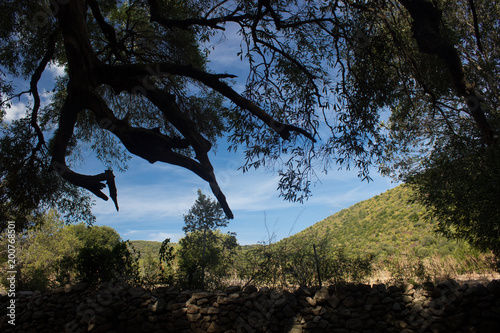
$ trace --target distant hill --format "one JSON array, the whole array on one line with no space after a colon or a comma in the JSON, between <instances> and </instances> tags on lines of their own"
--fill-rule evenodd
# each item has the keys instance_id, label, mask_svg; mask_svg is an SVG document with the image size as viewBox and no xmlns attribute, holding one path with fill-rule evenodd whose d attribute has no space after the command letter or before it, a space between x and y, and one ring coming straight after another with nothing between
<instances>
[{"instance_id":1,"label":"distant hill","mask_svg":"<svg viewBox=\"0 0 500 333\"><path fill-rule=\"evenodd\" d=\"M148 253L150 253L155 258L158 254L162 243L157 241L134 240L129 242L134 246L135 250L136 250L140 251L141 257L141 258L145 258Z\"/></svg>"},{"instance_id":2,"label":"distant hill","mask_svg":"<svg viewBox=\"0 0 500 333\"><path fill-rule=\"evenodd\" d=\"M360 202L329 217L288 238L284 239L278 243L287 243L293 247L298 248L326 242L330 249L344 249L347 255L372 254L377 259L382 259L392 256L398 256L403 254L423 258L433 255L445 256L450 255L459 256L467 253L472 250L468 244L448 239L435 233L435 224L431 223L424 219L426 211L422 206L410 202L411 190L408 185L401 185L370 199Z\"/></svg>"}]
</instances>

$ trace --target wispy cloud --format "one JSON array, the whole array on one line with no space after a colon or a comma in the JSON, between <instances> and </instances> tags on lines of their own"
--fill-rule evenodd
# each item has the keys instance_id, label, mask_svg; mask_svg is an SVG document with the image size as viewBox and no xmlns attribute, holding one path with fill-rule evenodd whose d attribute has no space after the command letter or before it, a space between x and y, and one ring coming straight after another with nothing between
<instances>
[{"instance_id":1,"label":"wispy cloud","mask_svg":"<svg viewBox=\"0 0 500 333\"><path fill-rule=\"evenodd\" d=\"M4 120L8 122L12 122L13 121L21 118L25 116L26 115L27 107L25 103L21 102L13 102L15 103L11 103L10 107L5 108L6 113L4 117Z\"/></svg>"},{"instance_id":2,"label":"wispy cloud","mask_svg":"<svg viewBox=\"0 0 500 333\"><path fill-rule=\"evenodd\" d=\"M171 191L167 188L159 185L155 186L129 186L125 185L118 188L118 199L120 207L120 215L126 216L127 219L140 220L146 220L152 217L157 218L178 217L187 212L194 202L195 198L192 193L186 193L186 191ZM108 202L99 202L96 207L95 212L101 215L114 217L117 213L112 203Z\"/></svg>"},{"instance_id":3,"label":"wispy cloud","mask_svg":"<svg viewBox=\"0 0 500 333\"><path fill-rule=\"evenodd\" d=\"M178 242L184 235L184 234L178 232L166 233L168 232L163 232L159 230L141 230L138 229L134 230L129 230L121 234L122 239L144 240L149 241L155 241L162 242L166 239L169 238L172 243Z\"/></svg>"},{"instance_id":4,"label":"wispy cloud","mask_svg":"<svg viewBox=\"0 0 500 333\"><path fill-rule=\"evenodd\" d=\"M60 77L65 75L65 73L66 67L54 63L50 63L47 70L53 77Z\"/></svg>"},{"instance_id":5,"label":"wispy cloud","mask_svg":"<svg viewBox=\"0 0 500 333\"><path fill-rule=\"evenodd\" d=\"M147 239L144 240L157 241L161 242L163 241L168 238L169 238L171 242L177 242L185 235L181 234L177 234L165 233L162 232L158 233L149 233Z\"/></svg>"}]
</instances>

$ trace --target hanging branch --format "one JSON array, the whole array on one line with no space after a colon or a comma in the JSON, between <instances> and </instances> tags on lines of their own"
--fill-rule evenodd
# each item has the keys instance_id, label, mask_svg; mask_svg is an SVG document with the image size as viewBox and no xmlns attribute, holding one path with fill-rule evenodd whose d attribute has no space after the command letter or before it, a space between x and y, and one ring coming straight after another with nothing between
<instances>
[{"instance_id":1,"label":"hanging branch","mask_svg":"<svg viewBox=\"0 0 500 333\"><path fill-rule=\"evenodd\" d=\"M469 5L471 9L473 16L473 22L476 40L477 45L478 49L481 53L484 53L481 41L480 33L479 29L478 18L474 2L474 0L469 0Z\"/></svg>"},{"instance_id":2,"label":"hanging branch","mask_svg":"<svg viewBox=\"0 0 500 333\"><path fill-rule=\"evenodd\" d=\"M46 67L51 60L55 51L56 37L59 31L55 30L49 35L47 49L45 54L38 66L31 77L30 84L30 91L33 97L34 104L33 105L30 124L33 127L38 138L38 142L36 146L33 151L33 156L45 143L44 135L42 131L38 124L38 113L41 103L37 85Z\"/></svg>"}]
</instances>

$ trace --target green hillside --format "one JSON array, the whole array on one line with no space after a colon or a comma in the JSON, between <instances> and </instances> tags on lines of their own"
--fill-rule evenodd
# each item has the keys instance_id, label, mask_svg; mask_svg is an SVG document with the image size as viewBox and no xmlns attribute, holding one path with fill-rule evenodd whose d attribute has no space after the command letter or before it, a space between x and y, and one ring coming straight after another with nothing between
<instances>
[{"instance_id":1,"label":"green hillside","mask_svg":"<svg viewBox=\"0 0 500 333\"><path fill-rule=\"evenodd\" d=\"M327 244L330 249L344 249L348 255L355 255L372 254L377 259L383 259L393 256L407 255L425 258L433 255L448 256L446 255L461 256L473 251L467 243L450 240L435 233L434 229L435 225L424 219L426 212L422 206L410 202L411 196L411 189L404 184L372 198L358 203L333 215L280 242L302 247L320 243Z\"/></svg>"},{"instance_id":2,"label":"green hillside","mask_svg":"<svg viewBox=\"0 0 500 333\"><path fill-rule=\"evenodd\" d=\"M129 242L134 246L135 250L140 252L142 258L146 258L147 254L151 254L153 257L157 257L158 254L162 243L157 241L134 240Z\"/></svg>"}]
</instances>

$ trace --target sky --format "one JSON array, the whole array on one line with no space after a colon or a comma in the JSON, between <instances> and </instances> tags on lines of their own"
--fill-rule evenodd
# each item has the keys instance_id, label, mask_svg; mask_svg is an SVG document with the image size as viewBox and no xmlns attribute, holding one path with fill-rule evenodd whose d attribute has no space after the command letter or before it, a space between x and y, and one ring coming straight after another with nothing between
<instances>
[{"instance_id":1,"label":"sky","mask_svg":"<svg viewBox=\"0 0 500 333\"><path fill-rule=\"evenodd\" d=\"M210 152L210 157L220 186L226 197L235 217L223 231L236 232L238 242L242 245L264 242L275 241L296 233L331 215L360 201L368 199L398 185L372 171L373 182L360 181L355 170L332 170L327 175L319 173L319 180L312 189L312 197L302 204L288 202L279 197L277 173L263 170L250 171L246 173L237 170L244 162L244 156L241 148L238 152L227 153L225 141L219 141L217 152ZM128 162L128 169L125 173L115 172L120 211L117 212L112 201L95 200L94 212L97 225L106 225L115 229L124 240L143 240L162 241L169 237L173 243L183 237L184 216L197 199L197 189L214 198L207 183L188 170L162 163L152 164L135 156ZM236 54L240 49L240 43L233 26L228 26L226 32L213 39L207 47L216 46L209 56L209 68L214 72L221 73L225 72L238 75L234 89L241 92L245 78L246 67ZM64 73L64 68L53 66L46 71L39 85L42 102L46 103L50 100L52 84L55 77ZM74 165L73 171L90 174L97 174L104 171L104 166L89 152L84 152L84 163ZM6 120L10 121L24 115L29 98L13 101L13 107L7 112ZM28 90L28 82L14 80L18 91Z\"/></svg>"}]
</instances>

